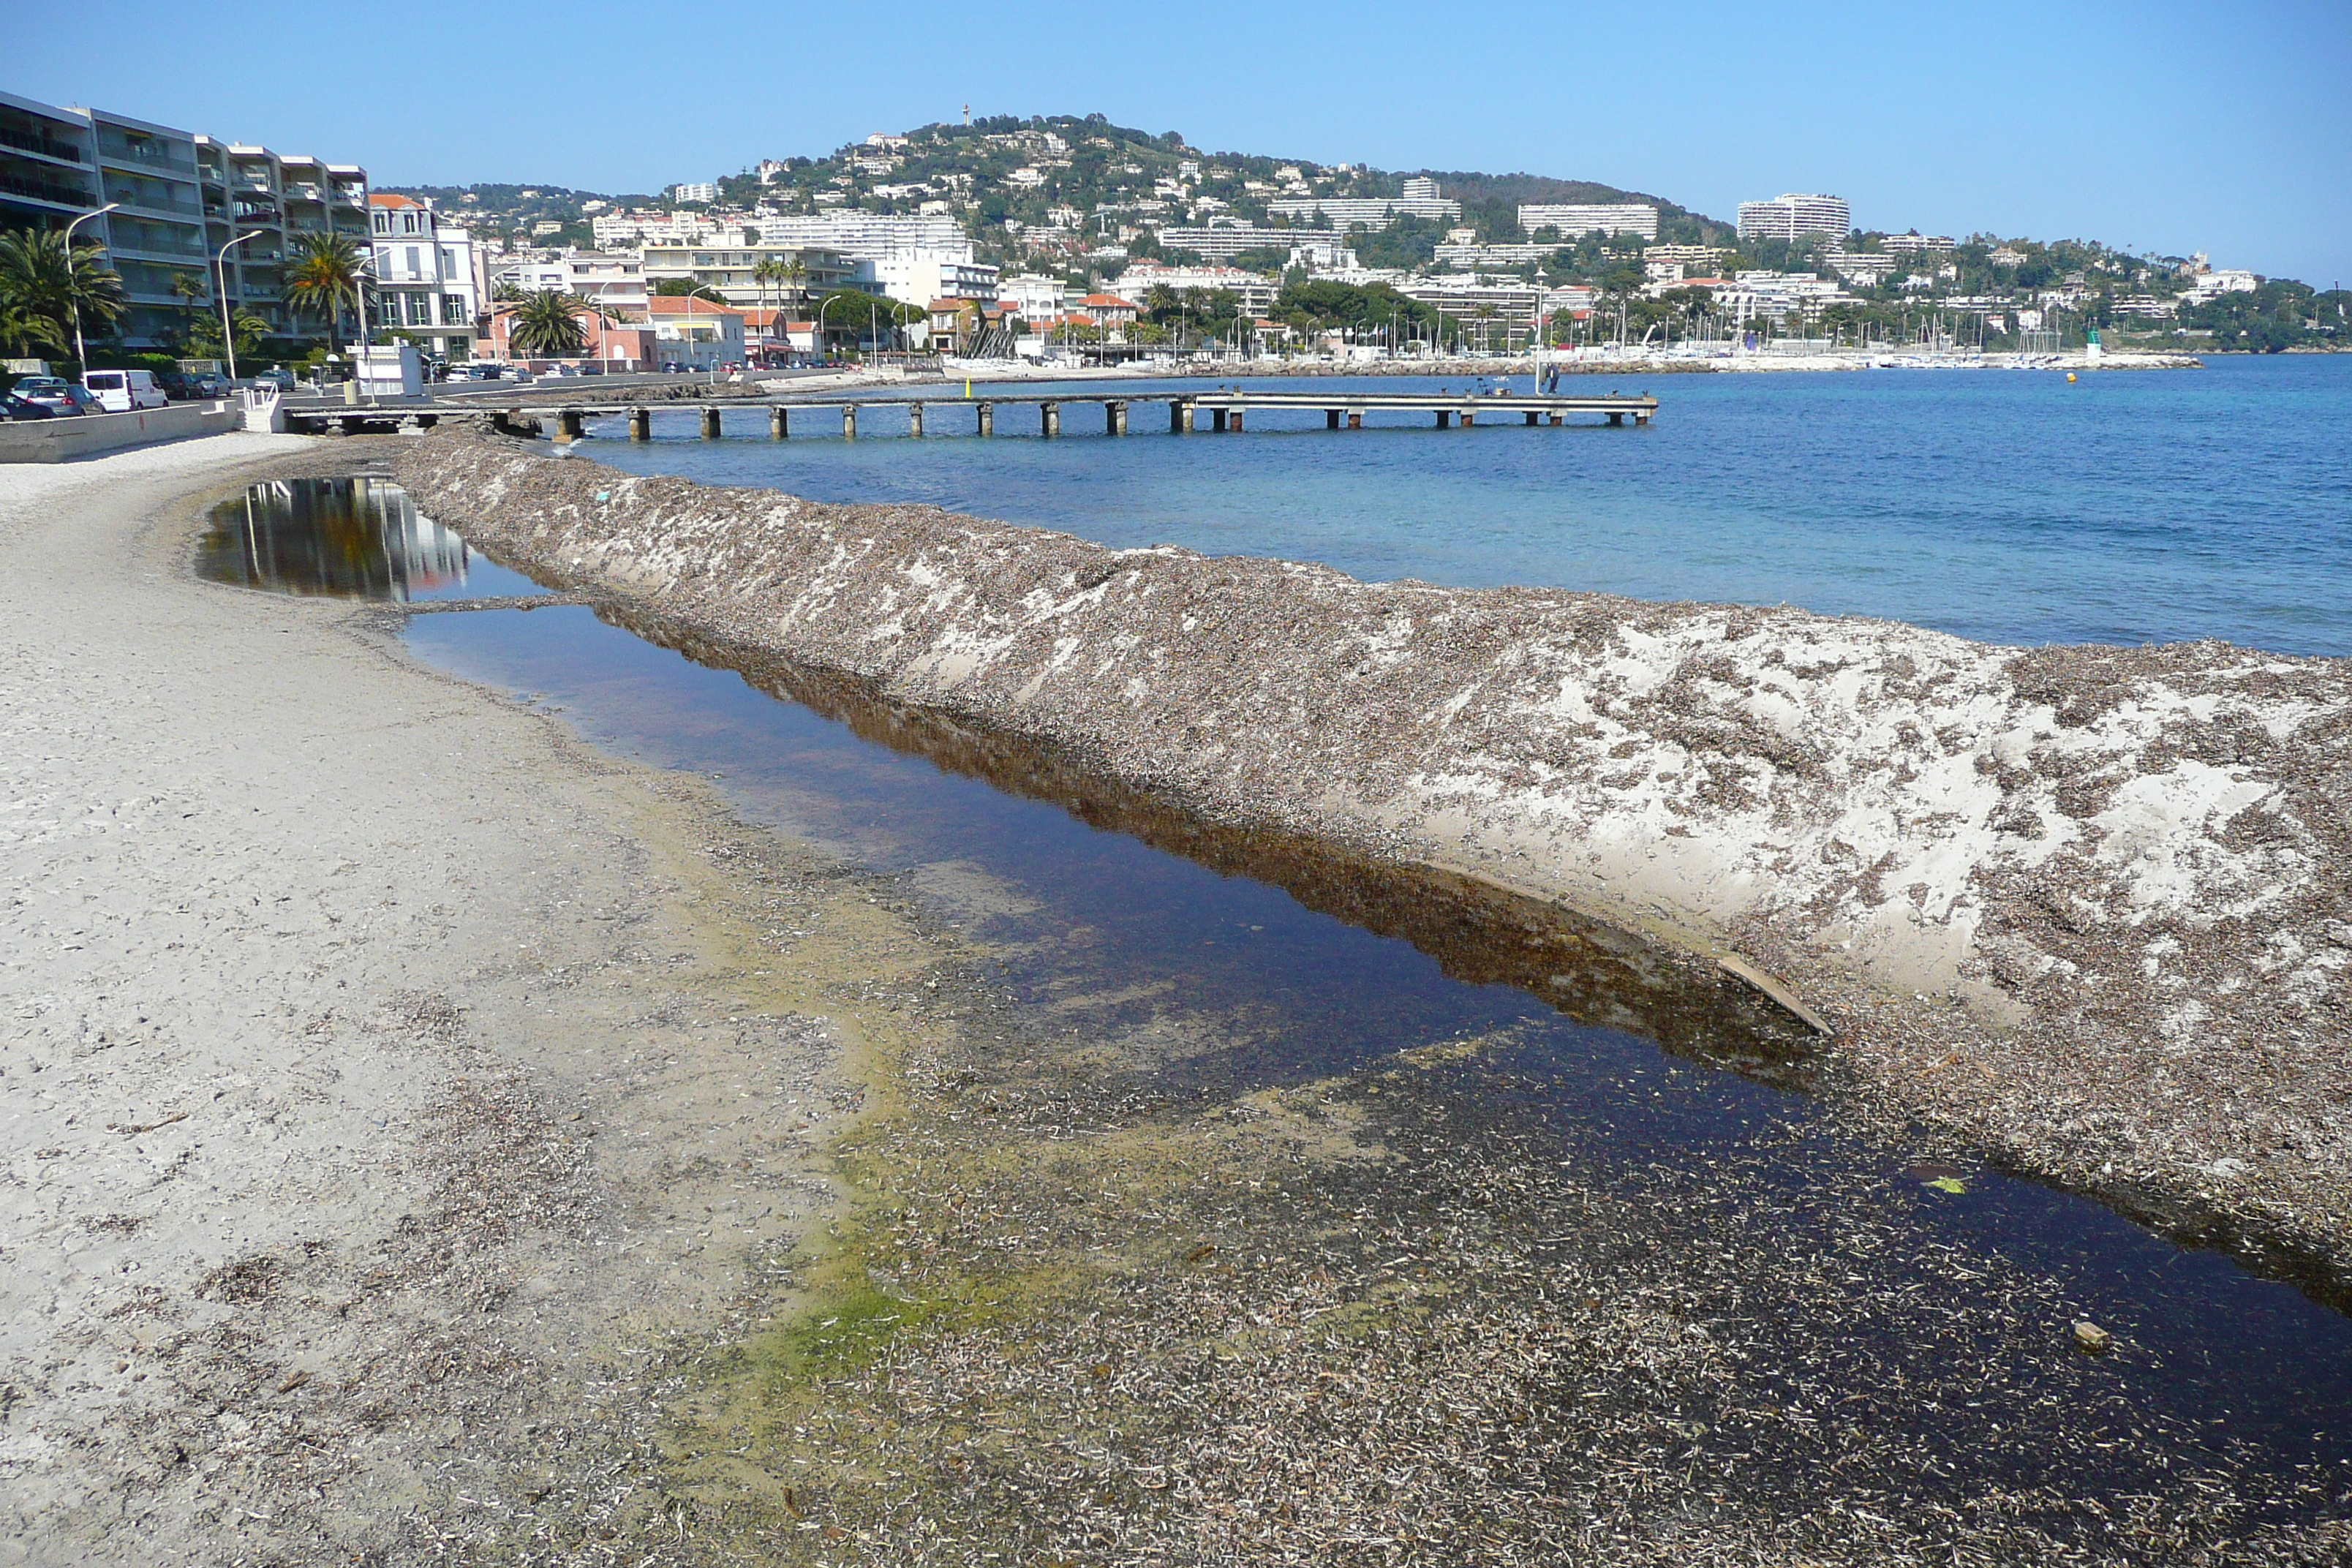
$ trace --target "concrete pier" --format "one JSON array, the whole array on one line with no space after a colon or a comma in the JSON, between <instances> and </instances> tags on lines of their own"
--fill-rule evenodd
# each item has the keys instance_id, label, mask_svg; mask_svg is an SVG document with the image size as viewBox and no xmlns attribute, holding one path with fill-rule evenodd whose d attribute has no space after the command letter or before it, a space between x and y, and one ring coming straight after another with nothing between
<instances>
[{"instance_id":1,"label":"concrete pier","mask_svg":"<svg viewBox=\"0 0 2352 1568\"><path fill-rule=\"evenodd\" d=\"M723 407L766 408L772 438L787 437L790 408L839 407L844 438L856 438L858 409L869 402L908 409L909 435L925 436L929 408L935 404L971 406L978 436L993 437L996 407L1001 403L1034 404L1039 411L1039 428L1044 437L1058 437L1066 404L1101 404L1106 435L1125 436L1134 403L1167 400L1171 435L1198 432L1204 409L1214 432L1243 432L1249 411L1287 410L1323 414L1325 429L1363 431L1368 413L1431 414L1437 429L1474 428L1483 416L1495 424L1505 415L1518 414L1525 427L1560 426L1570 414L1598 414L1612 426L1645 426L1658 411L1657 399L1648 395L1576 396L1439 390L1435 393L1254 391L1152 393L1127 389L1115 394L992 392L986 399L859 393L848 397L799 397L699 406L699 428L703 438L719 439ZM631 440L650 439L650 409L640 405L619 410L553 401L474 416L513 433L551 417L555 440L567 444L583 437L586 418L625 411ZM383 409L328 416L381 428L407 413Z\"/></svg>"}]
</instances>

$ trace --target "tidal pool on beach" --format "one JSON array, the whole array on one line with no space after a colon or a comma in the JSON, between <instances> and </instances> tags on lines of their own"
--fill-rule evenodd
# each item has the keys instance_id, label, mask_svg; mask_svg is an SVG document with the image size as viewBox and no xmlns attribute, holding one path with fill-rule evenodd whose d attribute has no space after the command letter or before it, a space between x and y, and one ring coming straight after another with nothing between
<instances>
[{"instance_id":1,"label":"tidal pool on beach","mask_svg":"<svg viewBox=\"0 0 2352 1568\"><path fill-rule=\"evenodd\" d=\"M974 1277L920 1237L959 1237L998 1270L1137 1257L1175 1218L1214 1234L1178 1256L1232 1258L1231 1272L1165 1292L1072 1297L1070 1312L1033 1327L1065 1357L1144 1356L1237 1310L1394 1314L1399 1333L1464 1354L1516 1334L1676 1362L1563 1362L1550 1352L1448 1396L1527 1408L1512 1440L1556 1491L1602 1506L1581 1455L1598 1445L1749 1507L1853 1495L1910 1522L1997 1497L2051 1537L2096 1544L2102 1518L2187 1509L2208 1541L2326 1520L2352 1455L2352 1319L2214 1253L2181 1248L2094 1204L1990 1170L1928 1136L1842 1116L1801 1033L1746 993L1647 961L1633 942L1436 879L1402 880L1307 845L1217 831L1106 786L1053 755L877 702L856 684L779 667L730 668L726 650L576 605L420 616L403 634L418 658L537 704L613 753L715 779L741 814L897 883L958 936L969 958L950 989L983 1012L964 1060L909 1092L910 1111L861 1157L900 1221L864 1256L896 1291L952 1293ZM1217 1173L1218 1181L1111 1203L1087 1183L1118 1179L1139 1139L1192 1138L1202 1152L1284 1119L1352 1131L1338 1161ZM329 562L310 581L376 584L390 568L333 569L359 491L290 480L270 533L239 546L227 508L212 547L243 563ZM444 565L402 567L410 594L465 585L536 592L373 480L364 513L396 517ZM940 1203L1023 1143L1043 1163L985 1222ZM877 1402L902 1437L938 1415L890 1381L835 1391ZM1184 1430L1191 1394L1152 1397L1142 1433ZM986 1333L941 1321L940 1356L980 1354ZM2076 1348L2078 1319L2115 1334L2104 1356ZM1247 1392L1231 1381L1200 1391L1212 1403ZM1481 1425L1421 1433L1439 1447ZM1286 1353L1336 1354L1321 1335ZM2226 1521L2198 1500L2227 1493Z\"/></svg>"}]
</instances>

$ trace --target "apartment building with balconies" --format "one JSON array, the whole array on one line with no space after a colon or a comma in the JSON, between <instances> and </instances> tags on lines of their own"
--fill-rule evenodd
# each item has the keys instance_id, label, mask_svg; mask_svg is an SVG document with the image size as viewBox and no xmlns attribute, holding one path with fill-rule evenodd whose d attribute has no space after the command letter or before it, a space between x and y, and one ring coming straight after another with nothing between
<instances>
[{"instance_id":1,"label":"apartment building with balconies","mask_svg":"<svg viewBox=\"0 0 2352 1568\"><path fill-rule=\"evenodd\" d=\"M427 350L456 363L470 359L479 306L470 232L441 219L431 201L378 192L367 197L373 258L371 274L378 288L372 320L383 329L398 329Z\"/></svg>"},{"instance_id":2,"label":"apartment building with balconies","mask_svg":"<svg viewBox=\"0 0 2352 1568\"><path fill-rule=\"evenodd\" d=\"M115 331L124 347L150 351L181 342L194 315L216 311L215 258L222 247L244 233L257 237L231 250L226 269L229 303L266 320L273 333L292 335L318 330L323 323L297 321L283 302L283 268L291 237L311 232L341 233L365 247L366 173L357 165L280 158L265 148L242 145L101 110L53 106L0 92L0 226L58 229L89 214L74 234L102 247L107 265L121 277L128 310Z\"/></svg>"}]
</instances>

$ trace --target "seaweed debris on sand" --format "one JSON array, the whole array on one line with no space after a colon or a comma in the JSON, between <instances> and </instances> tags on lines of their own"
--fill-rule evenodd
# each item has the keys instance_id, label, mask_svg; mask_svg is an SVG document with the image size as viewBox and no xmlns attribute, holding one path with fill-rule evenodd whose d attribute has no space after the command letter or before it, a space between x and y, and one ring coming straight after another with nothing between
<instances>
[{"instance_id":1,"label":"seaweed debris on sand","mask_svg":"<svg viewBox=\"0 0 2352 1568\"><path fill-rule=\"evenodd\" d=\"M2352 675L2344 663L2202 643L2138 648L1995 647L1890 622L1747 606L1651 603L1555 590L1363 583L1314 564L1097 546L1067 535L911 506L841 506L614 471L497 438L445 433L413 445L396 470L423 504L549 584L635 605L748 649L869 680L891 699L1055 743L1113 776L1219 822L1278 828L1471 873L1715 951L1731 948L1787 980L1835 1032L1832 1053L1864 1098L1948 1125L2020 1167L2103 1194L2175 1229L2294 1258L2324 1289L2343 1292L2352 1208L2345 1127L2346 963L2352 961Z\"/></svg>"}]
</instances>

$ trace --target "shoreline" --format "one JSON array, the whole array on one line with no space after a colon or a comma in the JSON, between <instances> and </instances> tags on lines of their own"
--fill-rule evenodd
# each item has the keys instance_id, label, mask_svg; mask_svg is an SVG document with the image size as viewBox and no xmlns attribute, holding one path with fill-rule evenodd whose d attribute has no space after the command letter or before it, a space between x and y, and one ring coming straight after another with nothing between
<instances>
[{"instance_id":1,"label":"shoreline","mask_svg":"<svg viewBox=\"0 0 2352 1568\"><path fill-rule=\"evenodd\" d=\"M12 1525L0 1563L353 1561L961 1563L1071 1550L1143 1558L1551 1562L1570 1536L1594 1563L1654 1563L1664 1515L1678 1562L2016 1561L2195 1548L2283 1563L2346 1541L2277 1444L2249 1459L2208 1438L2197 1399L2167 1402L2175 1304L2152 1300L2137 1343L2129 1293L1970 1242L1941 1194L1885 1171L1950 1152L1912 1131L1777 1123L1663 1178L1597 1128L1551 1127L1511 1104L1515 1032L1368 1035L1369 1058L1315 1076L1192 1073L1260 1036L1259 1005L1137 1012L1127 966L1071 967L1049 997L1015 1000L999 960L907 877L869 872L753 826L706 781L618 758L551 709L433 668L399 642L412 607L285 597L193 581L190 546L207 501L257 480L378 467L384 445L234 436L0 488L13 754L0 855L28 896L4 912L16 1019L0 1093L13 1173L0 1442ZM1577 984L1561 1010L1654 1035L1623 1092L1703 1110L1775 1063L1712 1056L1727 1036L1786 1034L1761 1003L1671 953L1486 884L1200 821L1077 754L906 705L864 679L748 659L743 674L835 720L1294 898L1380 937L1407 936L1459 983ZM711 654L702 633L603 586L581 595L625 629ZM1872 1142L1792 1180L1790 1141ZM2111 1354L2085 1357L2067 1334L2086 1315L2118 1331ZM2199 1344L2227 1348L2210 1312L2187 1320Z\"/></svg>"},{"instance_id":2,"label":"shoreline","mask_svg":"<svg viewBox=\"0 0 2352 1568\"><path fill-rule=\"evenodd\" d=\"M2316 790L2341 761L2352 683L2344 660L2276 658L2210 644L2145 649L2001 649L1884 622L1729 606L1647 605L1598 595L1360 584L1322 568L1098 545L924 508L829 506L544 459L518 444L436 436L404 453L397 472L425 507L552 584L641 606L737 647L872 681L887 699L1037 739L1213 823L1297 832L1388 858L1423 859L1778 973L1836 1030L1830 1056L1895 1111L1948 1128L2011 1165L2305 1278L2339 1300L2352 1276L2352 1184L2337 1113L2347 1094L2327 1020L2342 984L2347 845Z\"/></svg>"}]
</instances>

